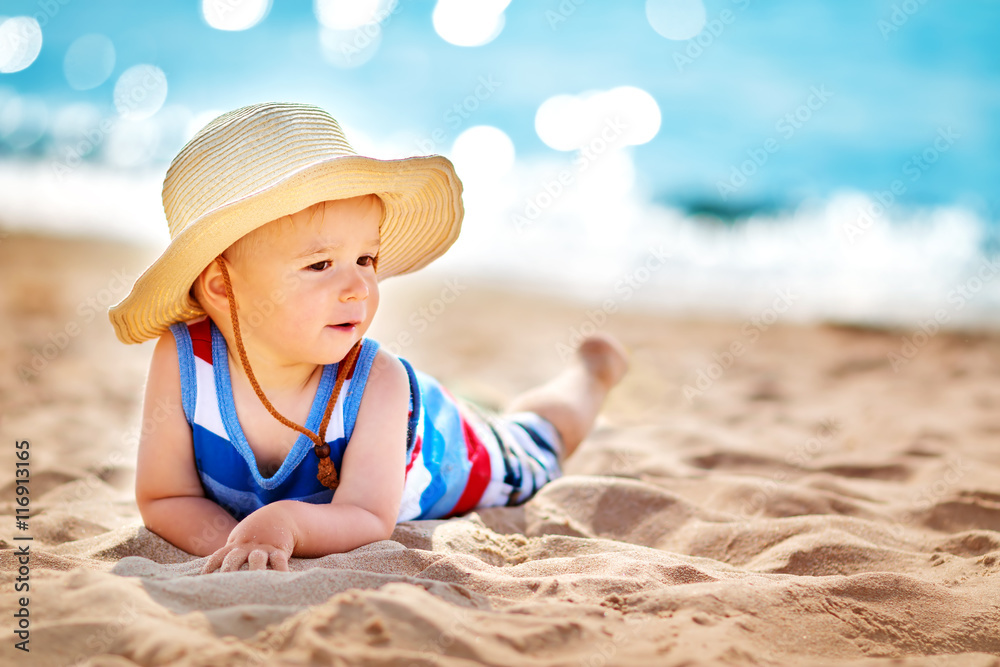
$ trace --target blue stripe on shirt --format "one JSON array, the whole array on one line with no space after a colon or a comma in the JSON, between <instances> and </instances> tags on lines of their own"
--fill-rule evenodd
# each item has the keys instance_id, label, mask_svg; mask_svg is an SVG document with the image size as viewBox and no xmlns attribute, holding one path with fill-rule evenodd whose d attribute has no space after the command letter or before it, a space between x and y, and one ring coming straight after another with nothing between
<instances>
[{"instance_id":1,"label":"blue stripe on shirt","mask_svg":"<svg viewBox=\"0 0 1000 667\"><path fill-rule=\"evenodd\" d=\"M435 381L426 381L426 375L417 370L417 377L420 382L420 391L425 413L425 422L423 436L424 447L432 446L437 451L441 452L441 458L434 462L434 467L427 465L432 477L432 482L420 497L421 518L440 518L448 515L457 503L465 489L471 469L461 420L456 406Z\"/></svg>"}]
</instances>

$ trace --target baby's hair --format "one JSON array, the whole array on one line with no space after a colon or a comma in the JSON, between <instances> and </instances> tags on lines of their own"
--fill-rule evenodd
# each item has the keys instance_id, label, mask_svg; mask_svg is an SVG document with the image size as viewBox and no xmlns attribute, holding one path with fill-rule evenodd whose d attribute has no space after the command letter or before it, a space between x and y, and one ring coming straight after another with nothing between
<instances>
[{"instance_id":1,"label":"baby's hair","mask_svg":"<svg viewBox=\"0 0 1000 667\"><path fill-rule=\"evenodd\" d=\"M278 219L265 224L240 238L222 253L223 257L234 264L240 266L250 259L263 248L268 246L270 240L295 223L291 215L285 215ZM321 201L305 209L299 213L307 212L309 224L313 222L317 217L322 215L323 209L326 205L327 201ZM384 205L379 197L374 194L368 194L366 198L375 198L384 214Z\"/></svg>"}]
</instances>

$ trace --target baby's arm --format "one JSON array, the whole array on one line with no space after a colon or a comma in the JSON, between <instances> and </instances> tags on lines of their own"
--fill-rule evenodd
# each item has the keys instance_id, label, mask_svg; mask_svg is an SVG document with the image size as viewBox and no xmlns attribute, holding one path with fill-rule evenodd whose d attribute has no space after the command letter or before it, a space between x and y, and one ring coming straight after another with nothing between
<instances>
[{"instance_id":1,"label":"baby's arm","mask_svg":"<svg viewBox=\"0 0 1000 667\"><path fill-rule=\"evenodd\" d=\"M237 520L216 503L206 498L195 467L191 430L183 413L177 353L172 334L168 333L159 338L154 351L146 387L136 475L136 500L146 527L184 551L201 556L209 555L224 545Z\"/></svg>"},{"instance_id":2,"label":"baby's arm","mask_svg":"<svg viewBox=\"0 0 1000 667\"><path fill-rule=\"evenodd\" d=\"M271 503L250 514L233 530L225 547L216 552L205 565L203 572L238 570L245 562L252 569L265 569L269 561L274 569L286 570L288 556L313 558L351 550L377 540L388 539L394 530L400 507L405 475L406 432L410 389L407 373L398 358L380 349L367 383L352 437L347 447L339 474L340 483L330 504L317 504L288 500Z\"/></svg>"}]
</instances>

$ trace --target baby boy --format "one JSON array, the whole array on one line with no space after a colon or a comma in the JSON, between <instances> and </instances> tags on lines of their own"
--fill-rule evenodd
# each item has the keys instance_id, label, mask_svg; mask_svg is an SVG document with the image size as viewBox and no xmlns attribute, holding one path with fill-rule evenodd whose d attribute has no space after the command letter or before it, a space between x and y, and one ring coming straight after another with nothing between
<instances>
[{"instance_id":1,"label":"baby boy","mask_svg":"<svg viewBox=\"0 0 1000 667\"><path fill-rule=\"evenodd\" d=\"M365 336L379 304L379 280L419 269L445 252L458 236L462 219L461 184L448 160L438 155L386 161L355 154L332 116L311 105L270 103L240 108L214 119L184 146L168 168L162 195L172 243L109 314L119 339L129 344L157 338L146 387L144 418L160 417L139 442L136 498L145 526L179 548L207 558L203 572L274 568L287 571L289 557L319 557L390 537L398 521L455 516L482 507L520 504L561 473L563 462L588 434L606 395L627 371L624 351L611 336L595 336L583 341L572 365L554 379L517 397L502 415L490 414L451 396L440 384Z\"/></svg>"}]
</instances>

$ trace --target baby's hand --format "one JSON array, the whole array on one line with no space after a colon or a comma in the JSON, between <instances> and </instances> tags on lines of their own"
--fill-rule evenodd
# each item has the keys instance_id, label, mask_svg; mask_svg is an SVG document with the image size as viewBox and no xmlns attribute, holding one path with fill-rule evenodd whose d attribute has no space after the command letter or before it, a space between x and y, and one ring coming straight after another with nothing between
<instances>
[{"instance_id":1,"label":"baby's hand","mask_svg":"<svg viewBox=\"0 0 1000 667\"><path fill-rule=\"evenodd\" d=\"M294 551L295 539L288 520L279 504L273 504L261 508L249 515L234 528L230 534L227 543L210 556L201 573L238 571L245 562L251 570L266 570L269 562L273 570L288 571L288 560Z\"/></svg>"}]
</instances>

